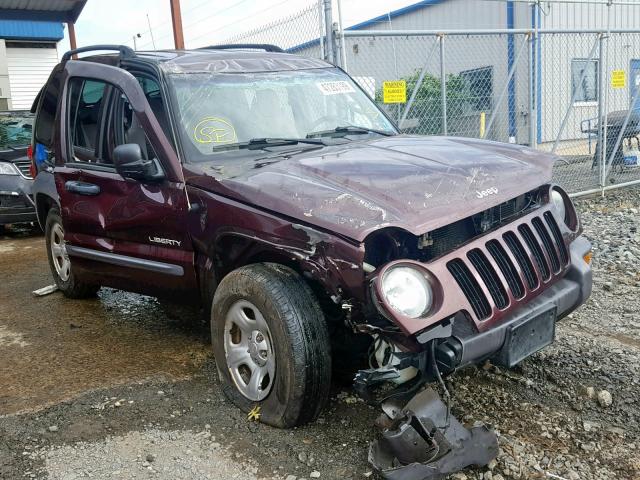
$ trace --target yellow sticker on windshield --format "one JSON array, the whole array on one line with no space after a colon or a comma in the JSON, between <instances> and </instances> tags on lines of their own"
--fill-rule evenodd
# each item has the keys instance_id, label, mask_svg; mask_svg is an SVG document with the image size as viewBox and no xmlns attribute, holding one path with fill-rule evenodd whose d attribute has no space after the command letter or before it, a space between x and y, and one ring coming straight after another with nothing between
<instances>
[{"instance_id":1,"label":"yellow sticker on windshield","mask_svg":"<svg viewBox=\"0 0 640 480\"><path fill-rule=\"evenodd\" d=\"M237 136L234 128L229 122L217 117L206 117L198 122L194 129L194 140L199 143L208 144L206 143L224 144L237 142Z\"/></svg>"}]
</instances>

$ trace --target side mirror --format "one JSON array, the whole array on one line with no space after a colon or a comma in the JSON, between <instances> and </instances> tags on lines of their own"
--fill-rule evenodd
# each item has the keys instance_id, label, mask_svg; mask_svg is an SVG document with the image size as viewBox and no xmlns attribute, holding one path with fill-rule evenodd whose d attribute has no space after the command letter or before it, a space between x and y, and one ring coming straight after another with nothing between
<instances>
[{"instance_id":1,"label":"side mirror","mask_svg":"<svg viewBox=\"0 0 640 480\"><path fill-rule=\"evenodd\" d=\"M113 150L113 158L116 170L123 178L128 178L145 182L157 182L163 180L165 176L157 159L146 160L142 158L142 153L139 145L134 143L119 145Z\"/></svg>"}]
</instances>

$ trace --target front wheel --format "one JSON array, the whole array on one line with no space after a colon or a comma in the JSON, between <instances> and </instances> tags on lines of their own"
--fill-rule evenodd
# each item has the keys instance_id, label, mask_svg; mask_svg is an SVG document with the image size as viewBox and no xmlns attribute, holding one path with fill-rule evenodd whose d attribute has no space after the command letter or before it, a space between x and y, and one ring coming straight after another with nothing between
<instances>
[{"instance_id":1,"label":"front wheel","mask_svg":"<svg viewBox=\"0 0 640 480\"><path fill-rule=\"evenodd\" d=\"M328 399L331 376L331 361L329 337L325 320L317 300L306 283L295 271L277 264L253 264L233 271L222 280L214 295L211 319L213 349L225 394L246 413L259 406L260 421L280 428L289 428L315 420Z\"/></svg>"},{"instance_id":2,"label":"front wheel","mask_svg":"<svg viewBox=\"0 0 640 480\"><path fill-rule=\"evenodd\" d=\"M46 221L45 230L46 245L49 263L53 277L58 288L64 295L70 298L86 298L95 296L100 286L86 284L80 281L74 274L70 259L66 251L66 245L64 237L64 230L61 217L59 212L55 207L49 210Z\"/></svg>"}]
</instances>

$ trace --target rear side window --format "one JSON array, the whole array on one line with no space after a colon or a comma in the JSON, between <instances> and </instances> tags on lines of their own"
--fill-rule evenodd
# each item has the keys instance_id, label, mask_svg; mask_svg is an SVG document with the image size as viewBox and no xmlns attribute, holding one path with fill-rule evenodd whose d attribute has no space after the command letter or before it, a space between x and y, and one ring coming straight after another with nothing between
<instances>
[{"instance_id":1,"label":"rear side window","mask_svg":"<svg viewBox=\"0 0 640 480\"><path fill-rule=\"evenodd\" d=\"M104 114L106 83L98 81L78 78L73 78L69 84L69 131L74 161L87 162L95 162L99 161L98 145L102 118Z\"/></svg>"},{"instance_id":2,"label":"rear side window","mask_svg":"<svg viewBox=\"0 0 640 480\"><path fill-rule=\"evenodd\" d=\"M43 92L39 110L37 116L35 128L35 142L43 145L49 149L53 147L53 142L54 122L57 109L61 83L59 74L52 75Z\"/></svg>"}]
</instances>

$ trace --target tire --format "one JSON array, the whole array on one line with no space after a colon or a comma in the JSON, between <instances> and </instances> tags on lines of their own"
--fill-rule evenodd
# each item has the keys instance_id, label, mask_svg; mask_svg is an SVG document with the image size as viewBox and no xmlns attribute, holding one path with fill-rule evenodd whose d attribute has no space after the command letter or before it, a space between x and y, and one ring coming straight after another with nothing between
<instances>
[{"instance_id":1,"label":"tire","mask_svg":"<svg viewBox=\"0 0 640 480\"><path fill-rule=\"evenodd\" d=\"M71 263L64 248L64 230L62 224L62 220L58 209L54 207L49 210L46 221L45 228L45 238L49 265L56 284L58 288L66 297L77 299L94 297L100 287L96 285L87 284L80 281L74 273Z\"/></svg>"},{"instance_id":2,"label":"tire","mask_svg":"<svg viewBox=\"0 0 640 480\"><path fill-rule=\"evenodd\" d=\"M278 264L264 263L241 267L224 277L217 288L212 304L211 325L213 349L224 392L233 403L245 412L260 406L260 421L279 428L290 428L310 422L316 419L328 399L331 379L331 351L327 326L319 304L306 282L294 271ZM251 329L258 331L255 338L244 343L247 336L237 325L247 323L247 318ZM245 358L244 346L254 344L246 349L252 357L243 363L233 360L233 354L238 350ZM258 389L251 389L254 371L266 372ZM241 321L237 321L239 312L243 312ZM270 365L273 357L275 364Z\"/></svg>"}]
</instances>

